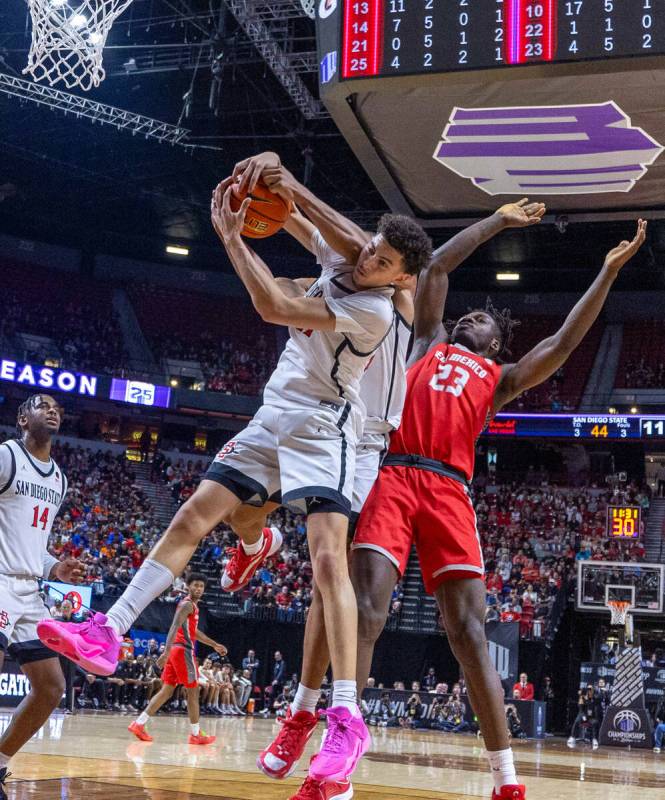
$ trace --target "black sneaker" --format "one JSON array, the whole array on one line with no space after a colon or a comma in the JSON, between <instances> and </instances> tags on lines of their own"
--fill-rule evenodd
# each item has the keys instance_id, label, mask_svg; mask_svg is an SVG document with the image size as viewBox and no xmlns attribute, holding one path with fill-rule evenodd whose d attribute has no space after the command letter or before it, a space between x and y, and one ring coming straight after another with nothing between
<instances>
[{"instance_id":1,"label":"black sneaker","mask_svg":"<svg viewBox=\"0 0 665 800\"><path fill-rule=\"evenodd\" d=\"M8 767L3 767L5 768L0 769L0 800L8 800L8 796L5 790L6 786L5 780L12 774L8 771Z\"/></svg>"}]
</instances>

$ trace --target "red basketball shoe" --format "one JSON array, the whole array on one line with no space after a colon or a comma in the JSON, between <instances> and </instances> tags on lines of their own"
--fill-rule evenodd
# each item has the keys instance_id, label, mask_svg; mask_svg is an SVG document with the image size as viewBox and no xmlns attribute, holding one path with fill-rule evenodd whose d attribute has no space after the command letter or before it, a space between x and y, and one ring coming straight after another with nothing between
<instances>
[{"instance_id":1,"label":"red basketball shoe","mask_svg":"<svg viewBox=\"0 0 665 800\"><path fill-rule=\"evenodd\" d=\"M144 725L139 724L137 721L133 721L128 727L128 731L135 735L139 740L147 742L152 742L153 738L145 729Z\"/></svg>"},{"instance_id":2,"label":"red basketball shoe","mask_svg":"<svg viewBox=\"0 0 665 800\"><path fill-rule=\"evenodd\" d=\"M188 743L192 745L206 745L214 743L216 740L216 736L210 735L205 735L202 731L198 734L190 734L188 739Z\"/></svg>"},{"instance_id":3,"label":"red basketball shoe","mask_svg":"<svg viewBox=\"0 0 665 800\"><path fill-rule=\"evenodd\" d=\"M288 800L351 800L354 794L352 784L348 778L340 781L324 782L307 777L295 795Z\"/></svg>"},{"instance_id":4,"label":"red basketball shoe","mask_svg":"<svg viewBox=\"0 0 665 800\"><path fill-rule=\"evenodd\" d=\"M267 776L276 779L283 779L289 777L295 770L309 740L314 732L319 719L318 715L303 711L299 711L293 714L290 708L286 717L281 723L281 729L273 742L259 754L257 761L258 768Z\"/></svg>"},{"instance_id":5,"label":"red basketball shoe","mask_svg":"<svg viewBox=\"0 0 665 800\"><path fill-rule=\"evenodd\" d=\"M492 794L492 800L526 800L526 789L525 785L504 785L501 789L501 793L497 793L495 789Z\"/></svg>"},{"instance_id":6,"label":"red basketball shoe","mask_svg":"<svg viewBox=\"0 0 665 800\"><path fill-rule=\"evenodd\" d=\"M232 556L226 566L221 578L221 586L223 590L231 593L240 591L251 579L264 560L275 553L281 548L283 539L280 531L274 527L269 528L263 528L264 543L260 551L252 555L247 555L240 541L237 548L231 548Z\"/></svg>"}]
</instances>

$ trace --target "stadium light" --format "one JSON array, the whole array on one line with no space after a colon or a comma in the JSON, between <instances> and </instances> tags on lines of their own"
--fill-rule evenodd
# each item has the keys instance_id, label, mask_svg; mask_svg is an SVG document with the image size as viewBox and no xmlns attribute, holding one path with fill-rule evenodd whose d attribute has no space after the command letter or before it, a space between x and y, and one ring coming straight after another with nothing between
<instances>
[{"instance_id":1,"label":"stadium light","mask_svg":"<svg viewBox=\"0 0 665 800\"><path fill-rule=\"evenodd\" d=\"M175 378L171 378L169 382L171 387L176 388L179 386L179 382L177 378L173 377Z\"/></svg>"},{"instance_id":2,"label":"stadium light","mask_svg":"<svg viewBox=\"0 0 665 800\"><path fill-rule=\"evenodd\" d=\"M189 249L185 247L181 246L171 245L166 245L166 252L169 254L183 256L189 256Z\"/></svg>"},{"instance_id":3,"label":"stadium light","mask_svg":"<svg viewBox=\"0 0 665 800\"><path fill-rule=\"evenodd\" d=\"M631 414L636 414L638 413L638 409L636 406L632 406L630 410Z\"/></svg>"},{"instance_id":4,"label":"stadium light","mask_svg":"<svg viewBox=\"0 0 665 800\"><path fill-rule=\"evenodd\" d=\"M81 14L75 14L71 19L71 23L72 27L76 28L80 28L84 27L87 23L88 19L85 15Z\"/></svg>"},{"instance_id":5,"label":"stadium light","mask_svg":"<svg viewBox=\"0 0 665 800\"><path fill-rule=\"evenodd\" d=\"M608 412L608 413L613 415L617 413L617 409L614 407L609 407Z\"/></svg>"},{"instance_id":6,"label":"stadium light","mask_svg":"<svg viewBox=\"0 0 665 800\"><path fill-rule=\"evenodd\" d=\"M520 273L514 272L497 272L496 277L497 281L506 282L515 282L520 280Z\"/></svg>"}]
</instances>

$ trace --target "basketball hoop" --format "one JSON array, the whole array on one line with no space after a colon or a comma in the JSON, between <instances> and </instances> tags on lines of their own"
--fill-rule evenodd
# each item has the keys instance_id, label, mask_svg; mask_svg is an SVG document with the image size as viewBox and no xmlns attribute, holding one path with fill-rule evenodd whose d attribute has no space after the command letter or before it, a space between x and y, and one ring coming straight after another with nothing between
<instances>
[{"instance_id":1,"label":"basketball hoop","mask_svg":"<svg viewBox=\"0 0 665 800\"><path fill-rule=\"evenodd\" d=\"M64 83L67 88L80 87L86 91L99 85L105 76L102 60L103 49L112 24L133 0L28 0L32 24L32 41L27 65L23 72L31 75L36 82L44 80L50 84Z\"/></svg>"},{"instance_id":2,"label":"basketball hoop","mask_svg":"<svg viewBox=\"0 0 665 800\"><path fill-rule=\"evenodd\" d=\"M612 600L607 600L607 606L610 610L611 614L611 619L610 624L613 626L626 625L628 612L631 607L631 602Z\"/></svg>"},{"instance_id":3,"label":"basketball hoop","mask_svg":"<svg viewBox=\"0 0 665 800\"><path fill-rule=\"evenodd\" d=\"M315 11L316 4L316 0L300 0L305 15L311 19L316 19L316 9Z\"/></svg>"}]
</instances>

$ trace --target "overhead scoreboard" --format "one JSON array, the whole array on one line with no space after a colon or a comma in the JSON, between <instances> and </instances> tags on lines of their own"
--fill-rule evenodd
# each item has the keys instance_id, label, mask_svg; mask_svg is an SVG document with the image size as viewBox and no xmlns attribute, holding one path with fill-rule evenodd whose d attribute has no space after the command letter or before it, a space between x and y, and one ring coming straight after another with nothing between
<instances>
[{"instance_id":1,"label":"overhead scoreboard","mask_svg":"<svg viewBox=\"0 0 665 800\"><path fill-rule=\"evenodd\" d=\"M342 56L341 75L343 79L465 70L474 70L539 63L556 63L665 54L665 5L662 0L345 0L341 49Z\"/></svg>"},{"instance_id":2,"label":"overhead scoreboard","mask_svg":"<svg viewBox=\"0 0 665 800\"><path fill-rule=\"evenodd\" d=\"M430 228L454 226L455 221L479 218L514 196L538 196L554 214L581 212L601 220L611 211L645 211L663 206L665 194L665 92L665 0L318 0L317 32L321 100L392 212L410 214Z\"/></svg>"},{"instance_id":3,"label":"overhead scoreboard","mask_svg":"<svg viewBox=\"0 0 665 800\"><path fill-rule=\"evenodd\" d=\"M655 415L612 415L521 413L501 412L492 419L485 430L486 435L501 437L537 437L570 438L593 440L665 440L665 416Z\"/></svg>"}]
</instances>

